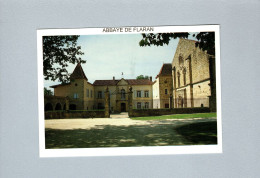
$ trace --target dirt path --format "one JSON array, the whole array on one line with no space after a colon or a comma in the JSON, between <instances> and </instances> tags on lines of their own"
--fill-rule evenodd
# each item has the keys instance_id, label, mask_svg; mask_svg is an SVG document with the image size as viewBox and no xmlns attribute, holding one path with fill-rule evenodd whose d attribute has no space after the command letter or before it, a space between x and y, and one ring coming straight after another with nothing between
<instances>
[{"instance_id":1,"label":"dirt path","mask_svg":"<svg viewBox=\"0 0 260 178\"><path fill-rule=\"evenodd\" d=\"M78 129L82 129L103 128L101 127L106 125L117 126L132 126L137 125L135 126L142 125L151 125L166 124L170 124L174 126L191 123L196 122L201 122L214 121L217 119L213 118L201 118L181 119L177 119L157 120L142 121L140 120L133 120L129 118L117 117L113 118L105 118L85 119L59 119L45 120L45 128L48 129L58 129L63 130Z\"/></svg>"},{"instance_id":2,"label":"dirt path","mask_svg":"<svg viewBox=\"0 0 260 178\"><path fill-rule=\"evenodd\" d=\"M192 136L202 138L200 137L206 134L199 131L195 131L189 132L192 130L189 126L183 134L176 131L177 127L180 127L194 123L199 124L215 123L216 128L216 118L177 119L159 120L151 120L147 121L133 120L129 118L121 118L121 116L117 116L113 118L79 119L67 119L45 120L45 128L46 148L83 148L106 147L119 147L142 146L153 146L176 145L190 145L195 144L193 140L188 137ZM212 143L213 142L208 142L209 138L207 138L195 143L204 144ZM202 128L199 125L199 130Z\"/></svg>"}]
</instances>

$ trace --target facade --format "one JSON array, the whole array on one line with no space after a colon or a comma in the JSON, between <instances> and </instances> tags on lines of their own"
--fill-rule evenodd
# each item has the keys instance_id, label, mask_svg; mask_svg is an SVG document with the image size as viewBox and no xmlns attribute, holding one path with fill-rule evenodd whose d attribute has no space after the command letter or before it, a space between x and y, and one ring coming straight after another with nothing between
<instances>
[{"instance_id":1,"label":"facade","mask_svg":"<svg viewBox=\"0 0 260 178\"><path fill-rule=\"evenodd\" d=\"M210 107L211 111L216 111L216 90L215 67L215 56L209 56L206 52L195 46L196 41L184 39L180 39L173 59L171 63L163 64L154 82L152 81L152 77L149 79L115 79L114 77L110 80L96 80L92 85L88 80L80 64L77 65L70 77L70 83L51 86L54 90L54 96L45 97L45 110L91 110L108 108L113 113L124 112L128 112L130 107L133 109L141 109L182 108L205 107ZM107 96L105 92L109 92L108 97L104 97ZM128 106L130 100L131 106ZM127 97L132 96L131 99Z\"/></svg>"},{"instance_id":2,"label":"facade","mask_svg":"<svg viewBox=\"0 0 260 178\"><path fill-rule=\"evenodd\" d=\"M163 65L159 73L156 77L156 79L153 85L153 108L170 108L170 99L169 101L170 96L172 93L173 87L172 82L173 84L172 77L172 64L168 63L164 64Z\"/></svg>"},{"instance_id":3,"label":"facade","mask_svg":"<svg viewBox=\"0 0 260 178\"><path fill-rule=\"evenodd\" d=\"M69 105L66 109L73 110L86 110L105 109L105 93L108 88L109 95L109 109L112 113L115 112L127 112L129 107L128 104L129 99L128 96L130 86L133 92L132 97L133 108L140 109L153 107L152 98L153 94L152 87L153 82L149 79L124 79L116 80L113 76L113 80L96 80L92 85L88 80L80 64L77 65L70 77L70 83L66 84L62 84L51 86L51 88L54 88L54 98L67 98ZM50 107L50 103L46 100L45 105L54 110L55 106ZM64 104L63 109L67 107ZM56 104L60 104L57 101Z\"/></svg>"},{"instance_id":4,"label":"facade","mask_svg":"<svg viewBox=\"0 0 260 178\"><path fill-rule=\"evenodd\" d=\"M153 94L152 87L152 81L148 79L126 79L122 78L121 80L117 80L113 78L112 80L96 80L93 84L95 89L95 93L97 97L96 100L97 108L102 109L104 106L104 94L107 87L109 91L110 103L110 108L111 112L128 112L128 107L129 109L128 102L129 100L128 95L130 87L132 87L133 94L132 97L133 105L133 109L153 108L152 107L152 92Z\"/></svg>"},{"instance_id":5,"label":"facade","mask_svg":"<svg viewBox=\"0 0 260 178\"><path fill-rule=\"evenodd\" d=\"M180 39L176 51L175 55L172 62L173 89L174 104L174 108L199 107L209 107L209 96L211 95L210 80L209 59L209 55L204 51L195 46L196 41L184 39Z\"/></svg>"}]
</instances>

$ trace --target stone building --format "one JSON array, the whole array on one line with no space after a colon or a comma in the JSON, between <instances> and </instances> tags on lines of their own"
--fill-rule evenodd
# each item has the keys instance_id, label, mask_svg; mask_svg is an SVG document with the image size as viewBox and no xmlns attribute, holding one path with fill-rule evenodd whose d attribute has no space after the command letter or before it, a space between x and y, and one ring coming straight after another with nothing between
<instances>
[{"instance_id":1,"label":"stone building","mask_svg":"<svg viewBox=\"0 0 260 178\"><path fill-rule=\"evenodd\" d=\"M112 80L97 80L93 83L95 90L96 96L97 96L96 100L97 108L101 108L104 107L104 93L107 87L108 87L109 91L110 101L110 110L113 112L128 112L128 107L129 109L128 103L129 97L128 99L129 88L132 87L133 95L132 99L133 103L133 108L136 109L148 108L152 108L152 86L153 82L151 80L147 79L125 79L123 78L117 81L114 77Z\"/></svg>"},{"instance_id":2,"label":"stone building","mask_svg":"<svg viewBox=\"0 0 260 178\"><path fill-rule=\"evenodd\" d=\"M209 56L206 52L195 46L196 41L184 39L180 39L172 63L173 88L174 108L197 107L209 107L209 96L211 96L210 80L209 60Z\"/></svg>"},{"instance_id":3,"label":"stone building","mask_svg":"<svg viewBox=\"0 0 260 178\"><path fill-rule=\"evenodd\" d=\"M88 80L79 62L70 77L70 83L62 84L51 86L51 88L54 88L54 97L51 97L52 99L45 98L45 109L53 110L59 102L52 98L60 98L60 102L63 97L63 104L65 101L65 97L68 101L69 105L66 109L73 110L86 110L105 109L105 93L108 88L109 94L109 108L111 112L127 112L129 107L128 102L129 98L128 97L129 88L132 87L133 94L132 96L133 108L141 109L142 108L153 108L152 98L153 94L152 87L152 78L148 79L124 79L116 80L113 76L113 80L96 80L92 85ZM61 108L65 109L67 107L65 105ZM51 102L55 101L55 103Z\"/></svg>"},{"instance_id":4,"label":"stone building","mask_svg":"<svg viewBox=\"0 0 260 178\"><path fill-rule=\"evenodd\" d=\"M157 74L156 79L153 85L153 108L170 108L170 103L169 99L173 89L172 74L172 64L168 63L164 64L163 64L158 75Z\"/></svg>"}]
</instances>

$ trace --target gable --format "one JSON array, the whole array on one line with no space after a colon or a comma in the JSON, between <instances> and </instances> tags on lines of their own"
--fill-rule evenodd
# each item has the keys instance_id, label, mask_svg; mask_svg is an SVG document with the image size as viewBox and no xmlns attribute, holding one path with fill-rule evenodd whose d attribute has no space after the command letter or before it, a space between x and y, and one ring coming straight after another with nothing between
<instances>
[{"instance_id":1,"label":"gable","mask_svg":"<svg viewBox=\"0 0 260 178\"><path fill-rule=\"evenodd\" d=\"M125 79L121 79L117 84L118 85L128 85L128 83Z\"/></svg>"}]
</instances>

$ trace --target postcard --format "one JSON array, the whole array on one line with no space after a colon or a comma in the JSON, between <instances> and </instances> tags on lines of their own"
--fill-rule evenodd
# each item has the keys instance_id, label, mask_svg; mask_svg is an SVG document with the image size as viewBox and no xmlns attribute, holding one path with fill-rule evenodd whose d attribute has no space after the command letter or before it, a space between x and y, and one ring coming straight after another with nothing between
<instances>
[{"instance_id":1,"label":"postcard","mask_svg":"<svg viewBox=\"0 0 260 178\"><path fill-rule=\"evenodd\" d=\"M200 25L194 26L106 27L102 28L60 29L37 29L38 75L39 136L40 157L96 156L160 155L184 154L222 153L221 95L220 62L220 25Z\"/></svg>"}]
</instances>

